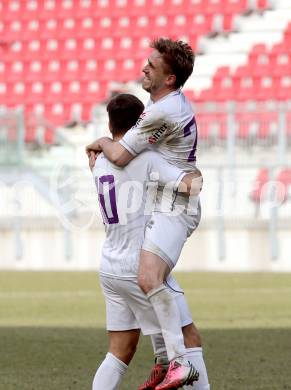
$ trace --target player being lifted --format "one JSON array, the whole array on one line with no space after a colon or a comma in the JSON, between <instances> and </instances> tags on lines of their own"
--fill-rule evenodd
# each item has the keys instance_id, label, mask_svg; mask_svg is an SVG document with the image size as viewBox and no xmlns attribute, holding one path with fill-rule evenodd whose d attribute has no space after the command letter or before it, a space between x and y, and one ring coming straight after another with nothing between
<instances>
[{"instance_id":1,"label":"player being lifted","mask_svg":"<svg viewBox=\"0 0 291 390\"><path fill-rule=\"evenodd\" d=\"M161 38L153 42L151 46L153 50L143 71L145 75L143 82L143 88L150 93L150 100L145 110L135 125L124 136L119 142L114 142L107 137L103 137L87 147L87 154L91 151L102 151L107 158L118 166L124 166L142 151L149 148L155 148L169 163L182 169L186 172L195 171L196 162L197 130L195 119L191 105L180 90L192 72L194 64L194 55L190 46L184 42ZM201 211L199 201L195 213L188 208L188 198L182 195L176 198L175 207L184 207L184 212L175 217L158 211L154 213L146 228L140 259L138 281L141 288L147 295L155 310L161 327L167 350L170 365L164 380L159 385L151 382L158 390L169 389L178 383L182 383L192 368L188 361L179 322L178 308L176 302L163 283L167 275L175 265L178 259L185 241L198 225ZM197 351L191 360L200 373L199 382L195 385L197 390L207 390L209 387L206 369L203 359L200 337L197 330L193 325L191 331L196 340ZM150 389L149 385L140 389ZM162 381L160 376L157 381Z\"/></svg>"},{"instance_id":2,"label":"player being lifted","mask_svg":"<svg viewBox=\"0 0 291 390\"><path fill-rule=\"evenodd\" d=\"M117 390L128 365L135 351L141 328L144 334L157 334L161 331L159 323L152 305L138 285L137 280L139 257L144 237L146 222L151 212L151 205L155 200L155 192L153 187L146 185L152 182L151 176L155 174L159 184L171 191L183 190L194 195L200 192L202 178L198 170L198 177L193 181L195 174L186 174L180 169L168 163L157 153L153 151L145 151L132 161L123 170L110 163L102 153L96 161L93 172L99 198L99 203L106 230L106 239L102 249L100 269L100 280L105 297L106 305L107 328L109 336L109 351L96 373L93 384L93 390ZM136 121L144 108L142 102L133 95L122 94L113 98L107 106L110 130L115 141L119 140ZM172 277L167 277L167 287L179 306L180 327L186 328L192 321L183 293L179 292L180 288ZM198 377L198 373L193 369L185 383L190 383ZM160 345L160 352L165 351L163 341ZM186 339L186 343L191 346L191 342Z\"/></svg>"}]
</instances>

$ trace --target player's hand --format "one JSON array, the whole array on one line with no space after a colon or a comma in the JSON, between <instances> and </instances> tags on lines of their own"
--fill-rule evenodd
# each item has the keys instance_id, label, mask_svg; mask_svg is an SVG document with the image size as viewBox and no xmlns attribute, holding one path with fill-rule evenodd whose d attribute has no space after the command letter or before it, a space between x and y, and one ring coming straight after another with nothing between
<instances>
[{"instance_id":1,"label":"player's hand","mask_svg":"<svg viewBox=\"0 0 291 390\"><path fill-rule=\"evenodd\" d=\"M196 169L192 174L193 175L191 189L190 194L196 196L198 196L202 189L203 185L203 176L201 171L197 168Z\"/></svg>"},{"instance_id":2,"label":"player's hand","mask_svg":"<svg viewBox=\"0 0 291 390\"><path fill-rule=\"evenodd\" d=\"M93 169L95 165L96 160L98 156L101 153L96 153L92 151L90 152L89 153L89 167L92 172L93 170Z\"/></svg>"},{"instance_id":3,"label":"player's hand","mask_svg":"<svg viewBox=\"0 0 291 390\"><path fill-rule=\"evenodd\" d=\"M90 153L91 151L100 153L101 151L102 153L102 147L101 145L103 140L108 139L111 141L113 140L107 137L101 137L92 143L86 146L86 153L89 159L90 157Z\"/></svg>"},{"instance_id":4,"label":"player's hand","mask_svg":"<svg viewBox=\"0 0 291 390\"><path fill-rule=\"evenodd\" d=\"M89 159L90 159L91 155L91 152L99 152L99 154L102 150L99 143L99 139L90 144L86 146L86 153Z\"/></svg>"}]
</instances>

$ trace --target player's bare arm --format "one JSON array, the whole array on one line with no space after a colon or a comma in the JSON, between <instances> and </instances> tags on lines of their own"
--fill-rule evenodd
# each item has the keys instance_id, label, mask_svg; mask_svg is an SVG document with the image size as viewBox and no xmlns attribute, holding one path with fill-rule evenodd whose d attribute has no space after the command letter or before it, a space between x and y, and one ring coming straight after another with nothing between
<instances>
[{"instance_id":1,"label":"player's bare arm","mask_svg":"<svg viewBox=\"0 0 291 390\"><path fill-rule=\"evenodd\" d=\"M117 142L107 137L102 137L96 141L86 147L86 153L90 159L90 152L103 152L107 159L111 161L115 165L122 167L126 165L135 157L125 148L117 141Z\"/></svg>"}]
</instances>

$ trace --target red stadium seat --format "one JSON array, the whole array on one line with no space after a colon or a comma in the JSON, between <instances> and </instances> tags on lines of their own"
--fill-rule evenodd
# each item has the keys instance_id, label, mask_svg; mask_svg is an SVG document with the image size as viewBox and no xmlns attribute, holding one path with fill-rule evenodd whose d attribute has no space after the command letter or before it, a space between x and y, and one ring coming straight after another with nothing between
<instances>
[{"instance_id":1,"label":"red stadium seat","mask_svg":"<svg viewBox=\"0 0 291 390\"><path fill-rule=\"evenodd\" d=\"M248 1L246 0L225 0L221 3L223 3L224 11L224 13L237 14L239 14L245 11L248 7Z\"/></svg>"},{"instance_id":2,"label":"red stadium seat","mask_svg":"<svg viewBox=\"0 0 291 390\"><path fill-rule=\"evenodd\" d=\"M291 53L284 52L280 53L276 53L278 52L272 50L271 54L270 55L270 63L272 70L273 74L276 76L287 76L290 74L291 64Z\"/></svg>"},{"instance_id":3,"label":"red stadium seat","mask_svg":"<svg viewBox=\"0 0 291 390\"><path fill-rule=\"evenodd\" d=\"M269 76L271 75L273 70L270 61L270 57L265 45L261 44L262 45L255 45L249 55L248 68L250 72L249 74L262 76Z\"/></svg>"},{"instance_id":4,"label":"red stadium seat","mask_svg":"<svg viewBox=\"0 0 291 390\"><path fill-rule=\"evenodd\" d=\"M211 125L214 121L215 123L215 117L213 114L205 113L200 113L196 115L196 118L198 130L198 136L199 140L205 140L210 138L211 132Z\"/></svg>"},{"instance_id":5,"label":"red stadium seat","mask_svg":"<svg viewBox=\"0 0 291 390\"><path fill-rule=\"evenodd\" d=\"M59 123L62 117L67 117L72 104L85 104L83 112L90 113L94 97L99 101L107 96L107 89L110 81L127 81L139 78L142 74L142 67L151 49L148 47L149 41L162 34L177 39L186 38L195 50L200 36L209 33L232 30L232 24L234 16L242 13L249 8L249 0L135 0L107 1L85 0L10 0L0 2L1 12L0 30L1 40L0 52L4 65L0 65L0 83L3 92L6 87L6 78L10 79L8 93L1 92L1 102L12 104L19 102L23 98L27 103L28 110L45 103L49 107L46 111L51 120L56 119ZM231 99L241 100L275 98L286 99L290 98L287 75L290 65L290 56L286 55L290 50L291 27L287 27L281 49L275 47L271 54L267 51L258 54L256 46L252 51L243 73L214 75L212 88L201 92L198 97L191 93L192 99L203 101L215 100L224 101ZM220 139L224 139L226 135L224 119L216 117L216 123L211 121L209 131ZM11 89L12 82L20 88L22 81L25 91L32 91L25 97ZM59 82L62 86L60 94L53 93L49 88ZM79 87L70 94L70 84L79 81ZM258 8L268 7L267 1L258 0ZM94 90L97 81L102 84L99 92ZM89 85L93 88L86 97L84 92ZM275 78L268 87L268 77ZM64 97L65 101L61 108L60 101ZM44 91L37 91L42 84Z\"/></svg>"},{"instance_id":6,"label":"red stadium seat","mask_svg":"<svg viewBox=\"0 0 291 390\"><path fill-rule=\"evenodd\" d=\"M26 61L25 64L26 70L25 75L25 79L29 82L36 81L40 81L43 79L44 73L44 63L40 61L36 60L32 61Z\"/></svg>"},{"instance_id":7,"label":"red stadium seat","mask_svg":"<svg viewBox=\"0 0 291 390\"><path fill-rule=\"evenodd\" d=\"M30 20L26 21L23 25L24 27L22 31L22 35L21 39L24 40L28 41L36 39L38 39L40 35L41 28L40 23L40 21L36 19L37 20Z\"/></svg>"},{"instance_id":8,"label":"red stadium seat","mask_svg":"<svg viewBox=\"0 0 291 390\"><path fill-rule=\"evenodd\" d=\"M100 75L99 68L99 64L96 59L89 59L85 60L82 60L80 63L79 78L81 75L81 80L84 81L86 81L97 80L99 73Z\"/></svg>"},{"instance_id":9,"label":"red stadium seat","mask_svg":"<svg viewBox=\"0 0 291 390\"><path fill-rule=\"evenodd\" d=\"M17 21L21 20L21 16L22 16L24 2L20 0L16 0L12 1L8 1L2 2L1 18L2 20L2 17L5 22Z\"/></svg>"},{"instance_id":10,"label":"red stadium seat","mask_svg":"<svg viewBox=\"0 0 291 390\"><path fill-rule=\"evenodd\" d=\"M233 14L229 13L224 13L223 16L223 30L227 32L229 32L233 30L233 22L234 18Z\"/></svg>"},{"instance_id":11,"label":"red stadium seat","mask_svg":"<svg viewBox=\"0 0 291 390\"><path fill-rule=\"evenodd\" d=\"M5 65L5 70L6 68L4 80L6 79L12 82L24 81L26 78L26 72L25 65L23 62L19 61L16 61L12 62L7 62Z\"/></svg>"},{"instance_id":12,"label":"red stadium seat","mask_svg":"<svg viewBox=\"0 0 291 390\"><path fill-rule=\"evenodd\" d=\"M258 135L259 138L263 139L276 136L278 133L278 113L276 112L265 112L263 113L259 113L257 114L257 118L259 122L260 125Z\"/></svg>"},{"instance_id":13,"label":"red stadium seat","mask_svg":"<svg viewBox=\"0 0 291 390\"><path fill-rule=\"evenodd\" d=\"M246 113L244 112L242 113L239 112L235 114L235 120L237 128L237 132L236 135L239 139L243 139L243 140L247 139L251 137L257 137L258 131L258 127L259 127L257 123L254 119L254 115L251 113Z\"/></svg>"},{"instance_id":14,"label":"red stadium seat","mask_svg":"<svg viewBox=\"0 0 291 390\"><path fill-rule=\"evenodd\" d=\"M86 83L81 83L81 93L83 94L84 98L83 102L93 105L103 100L107 97L107 93L106 90L107 84L101 81L101 82L94 80L93 81L85 82Z\"/></svg>"},{"instance_id":15,"label":"red stadium seat","mask_svg":"<svg viewBox=\"0 0 291 390\"><path fill-rule=\"evenodd\" d=\"M45 109L44 116L50 123L57 125L63 125L66 121L64 108L64 104L61 100L57 102L52 102L45 105ZM47 134L47 138L51 139L52 135L52 134L48 135Z\"/></svg>"},{"instance_id":16,"label":"red stadium seat","mask_svg":"<svg viewBox=\"0 0 291 390\"><path fill-rule=\"evenodd\" d=\"M40 2L39 3L39 18L42 19L49 19L53 18L57 16L56 9L56 4L58 0L44 0Z\"/></svg>"},{"instance_id":17,"label":"red stadium seat","mask_svg":"<svg viewBox=\"0 0 291 390\"><path fill-rule=\"evenodd\" d=\"M204 0L204 11L205 13L216 14L220 14L221 12L222 6L221 1L213 0Z\"/></svg>"},{"instance_id":18,"label":"red stadium seat","mask_svg":"<svg viewBox=\"0 0 291 390\"><path fill-rule=\"evenodd\" d=\"M203 13L205 10L205 0L195 0L197 1L192 1L188 2L188 3L185 8L185 13L191 15Z\"/></svg>"},{"instance_id":19,"label":"red stadium seat","mask_svg":"<svg viewBox=\"0 0 291 390\"><path fill-rule=\"evenodd\" d=\"M191 29L196 32L194 33L200 35L209 33L211 31L212 15L203 13L200 13L196 14L187 16L187 22L188 28L192 28Z\"/></svg>"},{"instance_id":20,"label":"red stadium seat","mask_svg":"<svg viewBox=\"0 0 291 390\"><path fill-rule=\"evenodd\" d=\"M263 10L265 10L268 6L268 0L257 0L257 5L258 9Z\"/></svg>"},{"instance_id":21,"label":"red stadium seat","mask_svg":"<svg viewBox=\"0 0 291 390\"><path fill-rule=\"evenodd\" d=\"M21 39L23 31L24 25L22 21L20 20L13 20L9 21L6 21L4 24L4 29L3 34L6 40L10 41L11 42L16 41Z\"/></svg>"},{"instance_id":22,"label":"red stadium seat","mask_svg":"<svg viewBox=\"0 0 291 390\"><path fill-rule=\"evenodd\" d=\"M291 76L284 76L282 77L278 77L274 78L274 88L275 94L274 92L274 97L279 100L287 100L291 98Z\"/></svg>"},{"instance_id":23,"label":"red stadium seat","mask_svg":"<svg viewBox=\"0 0 291 390\"><path fill-rule=\"evenodd\" d=\"M37 0L32 0L28 1L22 1L21 14L21 18L26 21L31 21L36 20L34 21L39 21L39 16L41 4L43 2L41 2Z\"/></svg>"},{"instance_id":24,"label":"red stadium seat","mask_svg":"<svg viewBox=\"0 0 291 390\"><path fill-rule=\"evenodd\" d=\"M63 81L76 81L80 79L80 63L78 60L74 59L75 60L61 61L60 72L60 79Z\"/></svg>"},{"instance_id":25,"label":"red stadium seat","mask_svg":"<svg viewBox=\"0 0 291 390\"><path fill-rule=\"evenodd\" d=\"M0 83L5 82L7 78L7 75L11 72L8 69L8 63L4 63L6 62L0 60Z\"/></svg>"},{"instance_id":26,"label":"red stadium seat","mask_svg":"<svg viewBox=\"0 0 291 390\"><path fill-rule=\"evenodd\" d=\"M58 18L66 19L67 18L73 18L76 14L77 9L77 5L78 1L74 0L57 0L55 6L55 14L56 14Z\"/></svg>"},{"instance_id":27,"label":"red stadium seat","mask_svg":"<svg viewBox=\"0 0 291 390\"><path fill-rule=\"evenodd\" d=\"M265 76L265 77L254 78L254 87L255 85L254 92L254 96L255 100L264 100L262 101L275 99L276 94L276 90L274 80L273 78L269 76Z\"/></svg>"}]
</instances>

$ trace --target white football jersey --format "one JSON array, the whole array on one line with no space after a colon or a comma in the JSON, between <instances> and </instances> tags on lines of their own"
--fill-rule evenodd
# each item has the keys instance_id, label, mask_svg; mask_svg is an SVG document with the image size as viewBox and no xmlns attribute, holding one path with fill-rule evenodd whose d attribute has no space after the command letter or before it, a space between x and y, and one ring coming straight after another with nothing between
<instances>
[{"instance_id":1,"label":"white football jersey","mask_svg":"<svg viewBox=\"0 0 291 390\"><path fill-rule=\"evenodd\" d=\"M190 103L180 90L175 90L153 104L151 100L135 125L129 130L119 142L133 155L137 155L143 150L155 145L157 151L170 163L178 167L187 172L195 170L196 160L197 134L197 127L195 117Z\"/></svg>"},{"instance_id":2,"label":"white football jersey","mask_svg":"<svg viewBox=\"0 0 291 390\"><path fill-rule=\"evenodd\" d=\"M154 191L150 192L151 183L157 184L157 178L160 185L170 187L170 185L175 192L185 173L176 167L167 163L159 154L153 151L145 151L123 168L120 168L114 165L102 154L97 158L93 172L94 179L96 184L101 212L105 226L106 234L106 238L102 250L102 257L100 267L100 273L106 276L111 276L127 278L136 277L137 275L140 252L144 239L144 234L146 223L151 214L151 207L147 210L148 204L151 205L151 196Z\"/></svg>"}]
</instances>

